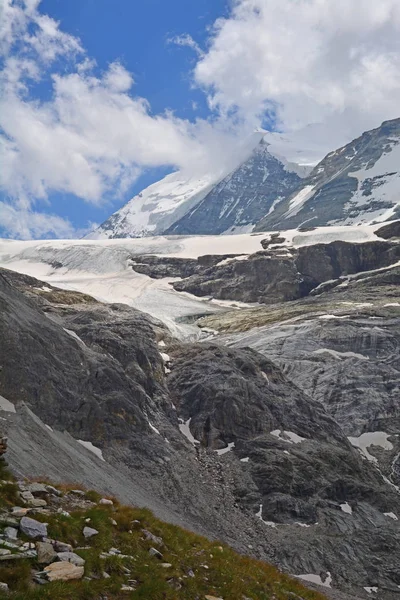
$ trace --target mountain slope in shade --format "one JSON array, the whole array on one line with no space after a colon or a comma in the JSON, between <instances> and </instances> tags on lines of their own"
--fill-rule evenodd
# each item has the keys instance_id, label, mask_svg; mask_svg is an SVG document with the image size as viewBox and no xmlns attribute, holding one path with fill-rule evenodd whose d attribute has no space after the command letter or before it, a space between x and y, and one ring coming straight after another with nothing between
<instances>
[{"instance_id":1,"label":"mountain slope in shade","mask_svg":"<svg viewBox=\"0 0 400 600\"><path fill-rule=\"evenodd\" d=\"M354 225L385 221L397 218L400 213L400 119L395 119L384 123L376 129L367 132L349 144L327 155L301 183L295 191L274 207L255 227L258 231L305 226Z\"/></svg>"},{"instance_id":2,"label":"mountain slope in shade","mask_svg":"<svg viewBox=\"0 0 400 600\"><path fill-rule=\"evenodd\" d=\"M197 203L179 220L165 232L169 234L191 234L189 235L232 233L243 231L251 231L254 225L267 211L271 210L278 200L286 196L298 186L301 180L299 173L304 174L304 169L270 153L268 143L262 139L249 158L214 187L201 201Z\"/></svg>"}]
</instances>

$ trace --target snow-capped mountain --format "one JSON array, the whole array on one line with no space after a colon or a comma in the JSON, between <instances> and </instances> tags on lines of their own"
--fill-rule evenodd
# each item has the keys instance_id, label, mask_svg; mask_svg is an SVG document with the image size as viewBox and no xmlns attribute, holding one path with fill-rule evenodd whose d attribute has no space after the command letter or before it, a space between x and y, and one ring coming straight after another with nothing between
<instances>
[{"instance_id":1,"label":"snow-capped mountain","mask_svg":"<svg viewBox=\"0 0 400 600\"><path fill-rule=\"evenodd\" d=\"M279 199L285 197L298 187L302 177L307 172L305 168L293 163L288 163L284 158L275 156L269 151L269 145L263 137L249 158L215 186L209 192L201 201L197 203L179 220L174 223L166 232L170 234L221 234L251 231L255 223L270 210Z\"/></svg>"},{"instance_id":2,"label":"snow-capped mountain","mask_svg":"<svg viewBox=\"0 0 400 600\"><path fill-rule=\"evenodd\" d=\"M204 198L207 194L218 181L218 176L210 175L199 177L186 176L179 172L174 172L148 187L133 198L119 210L112 215L97 229L88 235L87 239L133 238L160 234Z\"/></svg>"},{"instance_id":3,"label":"snow-capped mountain","mask_svg":"<svg viewBox=\"0 0 400 600\"><path fill-rule=\"evenodd\" d=\"M309 172L309 167L289 162L278 154L270 152L270 141L265 131L259 130L248 138L236 152L236 161L233 157L228 161L229 167L200 177L181 172L172 173L145 189L112 215L97 229L88 235L86 239L102 239L140 237L159 235L163 233L202 233L207 234L237 231L244 228L251 230L255 223L265 215L276 199L290 193ZM277 148L280 153L282 144Z\"/></svg>"},{"instance_id":4,"label":"snow-capped mountain","mask_svg":"<svg viewBox=\"0 0 400 600\"><path fill-rule=\"evenodd\" d=\"M349 144L327 155L300 184L297 188L282 201L275 204L272 210L256 225L256 231L293 228L301 226L353 225L385 221L400 216L400 119L395 119L384 123L376 129L367 132Z\"/></svg>"}]
</instances>

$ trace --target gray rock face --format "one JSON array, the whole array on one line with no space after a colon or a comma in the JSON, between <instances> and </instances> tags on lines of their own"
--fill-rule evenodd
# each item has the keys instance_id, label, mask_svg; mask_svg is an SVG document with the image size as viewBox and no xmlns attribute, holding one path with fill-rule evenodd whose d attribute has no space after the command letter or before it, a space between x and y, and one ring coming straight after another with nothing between
<instances>
[{"instance_id":1,"label":"gray rock face","mask_svg":"<svg viewBox=\"0 0 400 600\"><path fill-rule=\"evenodd\" d=\"M168 234L190 235L201 234L219 234L250 226L258 222L271 208L278 198L287 196L300 184L301 178L280 160L268 152L268 143L262 140L249 159L214 187L206 196L178 221L164 232Z\"/></svg>"},{"instance_id":2,"label":"gray rock face","mask_svg":"<svg viewBox=\"0 0 400 600\"><path fill-rule=\"evenodd\" d=\"M400 118L385 122L376 129L367 132L349 144L327 155L301 183L295 191L275 206L275 210L264 216L255 227L256 231L269 231L279 229L292 229L303 225L320 226L338 224L356 224L372 222L376 219L387 220L399 217L399 204L397 183L399 171Z\"/></svg>"},{"instance_id":3,"label":"gray rock face","mask_svg":"<svg viewBox=\"0 0 400 600\"><path fill-rule=\"evenodd\" d=\"M297 250L276 247L251 255L247 260L235 261L212 267L188 278L173 283L173 287L178 291L184 291L200 296L212 296L216 298L271 304L281 301L294 300L305 296L322 283L343 276L385 267L398 261L400 257L400 245L388 242L371 242L356 244L338 241L327 244L319 244L301 247Z\"/></svg>"}]
</instances>

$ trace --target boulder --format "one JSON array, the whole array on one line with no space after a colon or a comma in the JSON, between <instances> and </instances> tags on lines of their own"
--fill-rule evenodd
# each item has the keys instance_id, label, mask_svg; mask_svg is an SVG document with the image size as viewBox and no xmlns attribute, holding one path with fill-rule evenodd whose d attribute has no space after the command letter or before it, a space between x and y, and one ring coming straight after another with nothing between
<instances>
[{"instance_id":1,"label":"boulder","mask_svg":"<svg viewBox=\"0 0 400 600\"><path fill-rule=\"evenodd\" d=\"M4 533L7 539L12 540L17 540L18 538L18 531L16 528L12 527L7 527L4 529Z\"/></svg>"},{"instance_id":2,"label":"boulder","mask_svg":"<svg viewBox=\"0 0 400 600\"><path fill-rule=\"evenodd\" d=\"M83 534L86 539L88 539L98 534L99 533L96 529L89 527L85 526L83 530Z\"/></svg>"},{"instance_id":3,"label":"boulder","mask_svg":"<svg viewBox=\"0 0 400 600\"><path fill-rule=\"evenodd\" d=\"M68 562L76 566L81 566L83 567L85 563L85 560L74 552L59 552L57 555L58 559L63 562Z\"/></svg>"},{"instance_id":4,"label":"boulder","mask_svg":"<svg viewBox=\"0 0 400 600\"><path fill-rule=\"evenodd\" d=\"M102 498L99 502L100 505L105 505L112 506L114 504L112 500L106 498Z\"/></svg>"},{"instance_id":5,"label":"boulder","mask_svg":"<svg viewBox=\"0 0 400 600\"><path fill-rule=\"evenodd\" d=\"M27 486L27 491L29 491L33 496L38 497L44 497L48 496L49 493L46 485L38 483L32 483Z\"/></svg>"},{"instance_id":6,"label":"boulder","mask_svg":"<svg viewBox=\"0 0 400 600\"><path fill-rule=\"evenodd\" d=\"M57 581L66 581L70 580L81 579L84 574L84 568L81 566L76 566L69 562L55 562L45 568L46 577L50 582Z\"/></svg>"},{"instance_id":7,"label":"boulder","mask_svg":"<svg viewBox=\"0 0 400 600\"><path fill-rule=\"evenodd\" d=\"M39 564L45 564L47 565L53 562L57 559L57 554L54 549L52 545L49 543L42 542L38 542L36 545L37 556Z\"/></svg>"},{"instance_id":8,"label":"boulder","mask_svg":"<svg viewBox=\"0 0 400 600\"><path fill-rule=\"evenodd\" d=\"M67 552L72 552L72 546L69 544L56 540L52 542L54 548L56 552L60 553Z\"/></svg>"},{"instance_id":9,"label":"boulder","mask_svg":"<svg viewBox=\"0 0 400 600\"><path fill-rule=\"evenodd\" d=\"M151 541L155 544L160 546L164 546L162 538L155 535L149 531L145 529L142 529L142 532L146 540L150 540Z\"/></svg>"},{"instance_id":10,"label":"boulder","mask_svg":"<svg viewBox=\"0 0 400 600\"><path fill-rule=\"evenodd\" d=\"M152 547L149 550L150 557L151 556L153 556L161 560L163 556L162 555L158 550Z\"/></svg>"},{"instance_id":11,"label":"boulder","mask_svg":"<svg viewBox=\"0 0 400 600\"><path fill-rule=\"evenodd\" d=\"M47 524L38 521L29 517L23 517L20 522L20 531L30 538L34 539L39 538L47 537Z\"/></svg>"},{"instance_id":12,"label":"boulder","mask_svg":"<svg viewBox=\"0 0 400 600\"><path fill-rule=\"evenodd\" d=\"M42 508L46 506L47 506L47 502L43 499L37 498L33 498L33 499L28 501L29 506L33 508Z\"/></svg>"},{"instance_id":13,"label":"boulder","mask_svg":"<svg viewBox=\"0 0 400 600\"><path fill-rule=\"evenodd\" d=\"M11 511L12 516L15 517L20 518L25 516L29 511L29 509L28 508L14 507L13 507Z\"/></svg>"}]
</instances>

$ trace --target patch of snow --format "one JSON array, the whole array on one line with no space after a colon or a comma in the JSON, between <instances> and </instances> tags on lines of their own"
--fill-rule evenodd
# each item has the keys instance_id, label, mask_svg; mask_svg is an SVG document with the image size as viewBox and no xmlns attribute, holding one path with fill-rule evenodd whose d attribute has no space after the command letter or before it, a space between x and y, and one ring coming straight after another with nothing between
<instances>
[{"instance_id":1,"label":"patch of snow","mask_svg":"<svg viewBox=\"0 0 400 600\"><path fill-rule=\"evenodd\" d=\"M346 502L347 503L340 504L341 509L344 513L351 514L352 514L353 511L351 506Z\"/></svg>"},{"instance_id":2,"label":"patch of snow","mask_svg":"<svg viewBox=\"0 0 400 600\"><path fill-rule=\"evenodd\" d=\"M78 438L77 442L83 446L88 450L94 454L101 460L105 462L101 449L93 445L91 442L87 441L79 440Z\"/></svg>"},{"instance_id":3,"label":"patch of snow","mask_svg":"<svg viewBox=\"0 0 400 600\"><path fill-rule=\"evenodd\" d=\"M375 586L373 587L364 587L364 589L368 594L377 593L378 593L379 588Z\"/></svg>"},{"instance_id":4,"label":"patch of snow","mask_svg":"<svg viewBox=\"0 0 400 600\"><path fill-rule=\"evenodd\" d=\"M384 516L388 517L396 521L398 521L398 518L396 514L392 512L387 512L389 513L384 513Z\"/></svg>"},{"instance_id":5,"label":"patch of snow","mask_svg":"<svg viewBox=\"0 0 400 600\"><path fill-rule=\"evenodd\" d=\"M341 352L333 350L326 348L322 348L314 351L313 350L313 354L329 354L338 360L341 360L345 358L354 358L362 360L369 360L369 357L365 356L364 355L352 352Z\"/></svg>"},{"instance_id":6,"label":"patch of snow","mask_svg":"<svg viewBox=\"0 0 400 600\"><path fill-rule=\"evenodd\" d=\"M158 342L158 344L160 347L164 347L166 346L166 342L165 344L164 340L162 340Z\"/></svg>"},{"instance_id":7,"label":"patch of snow","mask_svg":"<svg viewBox=\"0 0 400 600\"><path fill-rule=\"evenodd\" d=\"M314 194L314 185L307 185L294 196L291 200L289 206L289 210L285 213L284 218L291 217L297 214L305 203L310 199L311 199Z\"/></svg>"},{"instance_id":8,"label":"patch of snow","mask_svg":"<svg viewBox=\"0 0 400 600\"><path fill-rule=\"evenodd\" d=\"M270 383L269 380L268 376L263 370L261 373L263 377L268 383L268 384Z\"/></svg>"},{"instance_id":9,"label":"patch of snow","mask_svg":"<svg viewBox=\"0 0 400 600\"><path fill-rule=\"evenodd\" d=\"M282 441L289 443L298 444L304 441L305 441L306 438L304 438L295 433L288 431L279 430L275 430L270 432L270 434Z\"/></svg>"},{"instance_id":10,"label":"patch of snow","mask_svg":"<svg viewBox=\"0 0 400 600\"><path fill-rule=\"evenodd\" d=\"M327 314L317 317L321 320L326 320L339 319L343 319L348 318L348 315L341 315L343 316Z\"/></svg>"},{"instance_id":11,"label":"patch of snow","mask_svg":"<svg viewBox=\"0 0 400 600\"><path fill-rule=\"evenodd\" d=\"M352 445L360 450L361 452L368 460L377 464L378 462L377 458L373 456L367 451L370 446L377 446L382 448L385 450L393 450L393 444L388 440L389 434L382 432L369 432L365 433L358 437L348 437L348 439Z\"/></svg>"},{"instance_id":12,"label":"patch of snow","mask_svg":"<svg viewBox=\"0 0 400 600\"><path fill-rule=\"evenodd\" d=\"M215 266L222 266L228 264L232 262L238 261L242 261L247 260L249 255L241 255L237 256L224 259L217 263Z\"/></svg>"},{"instance_id":13,"label":"patch of snow","mask_svg":"<svg viewBox=\"0 0 400 600\"><path fill-rule=\"evenodd\" d=\"M37 287L33 288L33 289L46 292L52 292L52 289L47 286L43 286L41 287Z\"/></svg>"},{"instance_id":14,"label":"patch of snow","mask_svg":"<svg viewBox=\"0 0 400 600\"><path fill-rule=\"evenodd\" d=\"M247 463L249 462L249 457L246 457L239 460L242 462Z\"/></svg>"},{"instance_id":15,"label":"patch of snow","mask_svg":"<svg viewBox=\"0 0 400 600\"><path fill-rule=\"evenodd\" d=\"M301 527L306 528L310 528L311 526L311 525L299 522L296 522L295 524Z\"/></svg>"},{"instance_id":16,"label":"patch of snow","mask_svg":"<svg viewBox=\"0 0 400 600\"><path fill-rule=\"evenodd\" d=\"M170 356L167 354L163 352L160 352L160 355L164 362L166 362L166 363L171 361Z\"/></svg>"},{"instance_id":17,"label":"patch of snow","mask_svg":"<svg viewBox=\"0 0 400 600\"><path fill-rule=\"evenodd\" d=\"M64 331L70 335L70 336L83 345L86 346L85 342L73 331L65 328L63 328Z\"/></svg>"},{"instance_id":18,"label":"patch of snow","mask_svg":"<svg viewBox=\"0 0 400 600\"><path fill-rule=\"evenodd\" d=\"M179 419L180 423L179 424L179 428L181 432L193 445L200 444L200 442L194 438L190 430L190 428L191 418L185 422L184 423L182 419Z\"/></svg>"},{"instance_id":19,"label":"patch of snow","mask_svg":"<svg viewBox=\"0 0 400 600\"><path fill-rule=\"evenodd\" d=\"M259 506L259 510L256 514L256 518L257 516L262 522L268 526L273 528L277 528L277 524L271 521L265 521L262 517L262 510L263 506L261 503Z\"/></svg>"},{"instance_id":20,"label":"patch of snow","mask_svg":"<svg viewBox=\"0 0 400 600\"><path fill-rule=\"evenodd\" d=\"M385 307L400 307L400 303L396 302L394 303L388 303L383 306Z\"/></svg>"},{"instance_id":21,"label":"patch of snow","mask_svg":"<svg viewBox=\"0 0 400 600\"><path fill-rule=\"evenodd\" d=\"M0 394L0 410L5 411L5 412L16 413L15 405L11 402L2 396Z\"/></svg>"},{"instance_id":22,"label":"patch of snow","mask_svg":"<svg viewBox=\"0 0 400 600\"><path fill-rule=\"evenodd\" d=\"M160 435L160 433L158 429L154 426L152 425L150 421L148 421L148 423L150 427L156 434Z\"/></svg>"},{"instance_id":23,"label":"patch of snow","mask_svg":"<svg viewBox=\"0 0 400 600\"><path fill-rule=\"evenodd\" d=\"M53 432L53 428L50 426L46 424L45 423L45 427L50 431Z\"/></svg>"},{"instance_id":24,"label":"patch of snow","mask_svg":"<svg viewBox=\"0 0 400 600\"><path fill-rule=\"evenodd\" d=\"M328 571L326 579L323 581L319 575L312 574L296 575L295 577L299 578L299 579L313 583L324 587L331 588L332 581L332 577L330 573Z\"/></svg>"},{"instance_id":25,"label":"patch of snow","mask_svg":"<svg viewBox=\"0 0 400 600\"><path fill-rule=\"evenodd\" d=\"M214 450L216 451L218 455L223 455L230 451L235 447L235 443L233 442L229 443L228 443L227 447L220 449Z\"/></svg>"}]
</instances>

